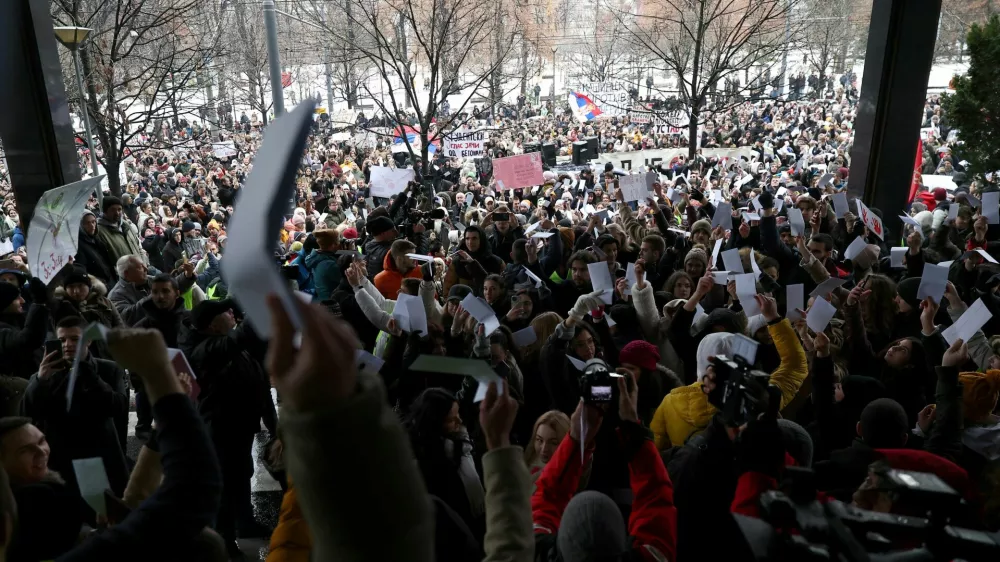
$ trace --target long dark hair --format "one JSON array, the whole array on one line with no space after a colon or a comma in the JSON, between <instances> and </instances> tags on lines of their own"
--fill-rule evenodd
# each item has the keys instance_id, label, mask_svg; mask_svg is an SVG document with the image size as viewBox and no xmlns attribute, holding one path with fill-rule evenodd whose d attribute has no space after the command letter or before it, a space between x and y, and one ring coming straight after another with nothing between
<instances>
[{"instance_id":1,"label":"long dark hair","mask_svg":"<svg viewBox=\"0 0 1000 562\"><path fill-rule=\"evenodd\" d=\"M435 464L446 460L443 443L447 439L454 441L457 448L465 441L460 435L446 433L443 428L444 422L452 408L458 401L454 394L442 388L427 388L413 400L404 422L415 456L420 463ZM462 455L457 454L451 460L456 467Z\"/></svg>"}]
</instances>

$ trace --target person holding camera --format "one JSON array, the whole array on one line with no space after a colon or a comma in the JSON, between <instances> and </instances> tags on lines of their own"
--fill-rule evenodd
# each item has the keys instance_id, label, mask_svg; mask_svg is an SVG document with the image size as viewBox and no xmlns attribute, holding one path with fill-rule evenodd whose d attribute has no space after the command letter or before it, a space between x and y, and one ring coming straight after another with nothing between
<instances>
[{"instance_id":1,"label":"person holding camera","mask_svg":"<svg viewBox=\"0 0 1000 562\"><path fill-rule=\"evenodd\" d=\"M677 529L677 511L673 503L673 485L647 428L643 427L638 417L638 384L629 373L613 379L618 395L617 405L610 401L601 404L580 400L570 420L570 430L539 477L531 502L535 533L535 559L566 561L605 560L641 560L651 562L676 559ZM595 452L595 442L608 412L615 413L619 421L614 433L619 442L623 459L628 465L630 486L633 499L627 526L615 501L607 495L593 491L576 492L585 465Z\"/></svg>"}]
</instances>

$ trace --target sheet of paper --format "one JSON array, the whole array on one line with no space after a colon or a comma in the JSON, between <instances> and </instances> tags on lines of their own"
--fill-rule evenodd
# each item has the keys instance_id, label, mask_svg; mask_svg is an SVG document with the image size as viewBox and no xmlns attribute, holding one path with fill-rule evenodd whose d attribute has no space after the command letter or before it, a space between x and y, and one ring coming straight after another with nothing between
<instances>
[{"instance_id":1,"label":"sheet of paper","mask_svg":"<svg viewBox=\"0 0 1000 562\"><path fill-rule=\"evenodd\" d=\"M894 247L890 249L890 266L893 268L901 268L905 267L904 261L904 257L909 248L906 247Z\"/></svg>"},{"instance_id":2,"label":"sheet of paper","mask_svg":"<svg viewBox=\"0 0 1000 562\"><path fill-rule=\"evenodd\" d=\"M100 516L106 516L107 512L104 491L110 489L110 485L102 458L98 457L78 459L71 460L76 477L81 496L90 507Z\"/></svg>"},{"instance_id":3,"label":"sheet of paper","mask_svg":"<svg viewBox=\"0 0 1000 562\"><path fill-rule=\"evenodd\" d=\"M846 213L849 212L849 205L846 192L839 192L832 195L835 215L837 219L843 218Z\"/></svg>"},{"instance_id":4,"label":"sheet of paper","mask_svg":"<svg viewBox=\"0 0 1000 562\"><path fill-rule=\"evenodd\" d=\"M987 224L1000 224L1000 191L982 193L982 213L987 219Z\"/></svg>"},{"instance_id":5,"label":"sheet of paper","mask_svg":"<svg viewBox=\"0 0 1000 562\"><path fill-rule=\"evenodd\" d=\"M388 198L403 192L411 182L415 180L415 171L410 168L393 168L381 166L370 166L370 180L369 185L372 195L384 198Z\"/></svg>"},{"instance_id":6,"label":"sheet of paper","mask_svg":"<svg viewBox=\"0 0 1000 562\"><path fill-rule=\"evenodd\" d=\"M580 360L569 355L566 355L566 357L574 367L578 370L582 372L584 370L586 363ZM585 416L580 416L583 417Z\"/></svg>"},{"instance_id":7,"label":"sheet of paper","mask_svg":"<svg viewBox=\"0 0 1000 562\"><path fill-rule=\"evenodd\" d=\"M229 293L240 305L257 334L264 339L270 338L271 318L266 302L269 294L277 294L296 330L301 330L303 325L296 302L273 257L278 230L284 221L283 215L295 193L295 178L300 157L305 147L311 126L315 101L307 100L292 111L276 119L268 126L245 187L241 190L228 231L225 259L221 260L220 267L229 287Z\"/></svg>"},{"instance_id":8,"label":"sheet of paper","mask_svg":"<svg viewBox=\"0 0 1000 562\"><path fill-rule=\"evenodd\" d=\"M534 283L536 288L540 288L543 282L541 278L539 277L529 269L527 267L523 267L523 270L526 274Z\"/></svg>"},{"instance_id":9,"label":"sheet of paper","mask_svg":"<svg viewBox=\"0 0 1000 562\"><path fill-rule=\"evenodd\" d=\"M364 372L372 374L378 374L385 362L384 360L362 349L357 349L355 356L355 361L359 372Z\"/></svg>"},{"instance_id":10,"label":"sheet of paper","mask_svg":"<svg viewBox=\"0 0 1000 562\"><path fill-rule=\"evenodd\" d=\"M406 256L415 261L426 262L430 262L434 261L434 256L425 255L412 253L408 253Z\"/></svg>"},{"instance_id":11,"label":"sheet of paper","mask_svg":"<svg viewBox=\"0 0 1000 562\"><path fill-rule=\"evenodd\" d=\"M762 272L760 269L759 265L752 255L748 258L751 266L751 269L757 279L761 278Z\"/></svg>"},{"instance_id":12,"label":"sheet of paper","mask_svg":"<svg viewBox=\"0 0 1000 562\"><path fill-rule=\"evenodd\" d=\"M736 291L738 298L747 318L760 314L761 311L754 297L757 295L756 284L756 276L752 273L738 274L735 276L736 284Z\"/></svg>"},{"instance_id":13,"label":"sheet of paper","mask_svg":"<svg viewBox=\"0 0 1000 562\"><path fill-rule=\"evenodd\" d=\"M845 250L844 258L852 260L864 250L867 246L867 245L863 237L857 236Z\"/></svg>"},{"instance_id":14,"label":"sheet of paper","mask_svg":"<svg viewBox=\"0 0 1000 562\"><path fill-rule=\"evenodd\" d=\"M711 261L709 264L710 267L715 267L717 264L717 260L724 240L720 238L715 241L712 252Z\"/></svg>"},{"instance_id":15,"label":"sheet of paper","mask_svg":"<svg viewBox=\"0 0 1000 562\"><path fill-rule=\"evenodd\" d=\"M471 316L481 323L482 323L485 329L485 336L488 337L500 327L500 323L491 307L483 300L470 293L463 300L461 304L464 309L469 312Z\"/></svg>"},{"instance_id":16,"label":"sheet of paper","mask_svg":"<svg viewBox=\"0 0 1000 562\"><path fill-rule=\"evenodd\" d=\"M534 343L537 341L537 335L533 327L529 325L529 326L512 334L515 345L519 347L525 347Z\"/></svg>"},{"instance_id":17,"label":"sheet of paper","mask_svg":"<svg viewBox=\"0 0 1000 562\"><path fill-rule=\"evenodd\" d=\"M918 289L917 298L921 300L928 297L932 298L933 302L940 303L946 289L949 267L938 264L925 263Z\"/></svg>"},{"instance_id":18,"label":"sheet of paper","mask_svg":"<svg viewBox=\"0 0 1000 562\"><path fill-rule=\"evenodd\" d=\"M813 302L813 304L807 312L806 319L807 326L815 333L823 332L836 312L836 308L828 301L824 298L816 298Z\"/></svg>"},{"instance_id":19,"label":"sheet of paper","mask_svg":"<svg viewBox=\"0 0 1000 562\"><path fill-rule=\"evenodd\" d=\"M794 322L803 318L797 309L805 310L804 289L804 285L800 283L798 284L788 285L786 288L786 317L789 321Z\"/></svg>"},{"instance_id":20,"label":"sheet of paper","mask_svg":"<svg viewBox=\"0 0 1000 562\"><path fill-rule=\"evenodd\" d=\"M618 182L624 201L628 202L645 200L648 196L648 192L646 186L645 174L632 174L619 177Z\"/></svg>"},{"instance_id":21,"label":"sheet of paper","mask_svg":"<svg viewBox=\"0 0 1000 562\"><path fill-rule=\"evenodd\" d=\"M739 254L739 249L734 248L722 252L721 254L724 266L727 271L739 274L745 273L745 270Z\"/></svg>"},{"instance_id":22,"label":"sheet of paper","mask_svg":"<svg viewBox=\"0 0 1000 562\"><path fill-rule=\"evenodd\" d=\"M524 231L525 235L529 235L541 226L541 221L537 221L535 222L530 224Z\"/></svg>"},{"instance_id":23,"label":"sheet of paper","mask_svg":"<svg viewBox=\"0 0 1000 562\"><path fill-rule=\"evenodd\" d=\"M485 396L489 383L495 383L499 393L503 394L503 378L494 371L485 360L480 359L462 358L431 355L420 355L410 366L410 370L465 376L470 376L479 383L473 401L479 403Z\"/></svg>"},{"instance_id":24,"label":"sheet of paper","mask_svg":"<svg viewBox=\"0 0 1000 562\"><path fill-rule=\"evenodd\" d=\"M419 332L423 335L428 334L428 326L426 313L422 299L418 296L401 294L397 296L396 308L400 306L400 298L405 296L405 305L408 310L410 332Z\"/></svg>"},{"instance_id":25,"label":"sheet of paper","mask_svg":"<svg viewBox=\"0 0 1000 562\"><path fill-rule=\"evenodd\" d=\"M783 198L787 192L787 188L783 187L779 187L775 194L776 201L777 200Z\"/></svg>"},{"instance_id":26,"label":"sheet of paper","mask_svg":"<svg viewBox=\"0 0 1000 562\"><path fill-rule=\"evenodd\" d=\"M713 215L712 228L721 227L725 231L731 231L733 227L732 222L732 205L727 202L720 202L716 207L715 215Z\"/></svg>"},{"instance_id":27,"label":"sheet of paper","mask_svg":"<svg viewBox=\"0 0 1000 562\"><path fill-rule=\"evenodd\" d=\"M960 206L958 203L952 203L949 207L948 215L945 222L948 223L953 222L957 217Z\"/></svg>"},{"instance_id":28,"label":"sheet of paper","mask_svg":"<svg viewBox=\"0 0 1000 562\"><path fill-rule=\"evenodd\" d=\"M787 211L788 219L792 236L802 236L805 231L805 222L801 212L798 208L790 207Z\"/></svg>"},{"instance_id":29,"label":"sheet of paper","mask_svg":"<svg viewBox=\"0 0 1000 562\"><path fill-rule=\"evenodd\" d=\"M607 263L603 261L598 261L600 262L588 264L590 278L594 291L602 291L601 298L604 303L609 306L613 303L614 287L609 268Z\"/></svg>"},{"instance_id":30,"label":"sheet of paper","mask_svg":"<svg viewBox=\"0 0 1000 562\"><path fill-rule=\"evenodd\" d=\"M992 314L980 298L962 314L962 315L954 324L943 331L942 335L950 346L958 339L962 339L966 343L992 318Z\"/></svg>"},{"instance_id":31,"label":"sheet of paper","mask_svg":"<svg viewBox=\"0 0 1000 562\"><path fill-rule=\"evenodd\" d=\"M713 271L712 274L715 285L722 285L724 286L728 284L729 276L733 274L727 271Z\"/></svg>"},{"instance_id":32,"label":"sheet of paper","mask_svg":"<svg viewBox=\"0 0 1000 562\"><path fill-rule=\"evenodd\" d=\"M993 256L981 248L974 249L974 251L983 257L987 261L996 265L998 262Z\"/></svg>"},{"instance_id":33,"label":"sheet of paper","mask_svg":"<svg viewBox=\"0 0 1000 562\"><path fill-rule=\"evenodd\" d=\"M756 213L751 213L745 212L743 213L742 214L742 218L747 221L758 221L760 220L760 216Z\"/></svg>"},{"instance_id":34,"label":"sheet of paper","mask_svg":"<svg viewBox=\"0 0 1000 562\"><path fill-rule=\"evenodd\" d=\"M701 318L707 316L704 309L701 304L697 304L695 313L692 319L692 326L696 325Z\"/></svg>"},{"instance_id":35,"label":"sheet of paper","mask_svg":"<svg viewBox=\"0 0 1000 562\"><path fill-rule=\"evenodd\" d=\"M549 232L534 232L530 237L530 238L535 239L545 239L551 237L555 233Z\"/></svg>"},{"instance_id":36,"label":"sheet of paper","mask_svg":"<svg viewBox=\"0 0 1000 562\"><path fill-rule=\"evenodd\" d=\"M67 411L71 411L72 405L72 400L76 384L79 374L79 366L86 354L91 342L96 341L106 341L109 329L102 324L94 322L90 324L85 328L77 345L76 351L67 383L66 397Z\"/></svg>"},{"instance_id":37,"label":"sheet of paper","mask_svg":"<svg viewBox=\"0 0 1000 562\"><path fill-rule=\"evenodd\" d=\"M825 296L837 288L846 283L846 279L835 278L831 277L821 283L810 293L810 297Z\"/></svg>"}]
</instances>

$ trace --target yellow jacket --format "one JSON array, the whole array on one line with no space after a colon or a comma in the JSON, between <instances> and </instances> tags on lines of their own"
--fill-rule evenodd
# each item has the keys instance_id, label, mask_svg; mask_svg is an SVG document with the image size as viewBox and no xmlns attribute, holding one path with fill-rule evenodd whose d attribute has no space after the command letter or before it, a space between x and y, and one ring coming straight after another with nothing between
<instances>
[{"instance_id":1,"label":"yellow jacket","mask_svg":"<svg viewBox=\"0 0 1000 562\"><path fill-rule=\"evenodd\" d=\"M700 381L690 385L674 389L665 397L656 411L650 426L654 434L654 440L658 449L662 450L677 445L683 445L691 435L704 429L709 423L717 409L708 402L707 396L702 392ZM770 384L778 387L782 394L781 407L784 408L796 395L808 373L807 357L788 319L783 320L767 327L781 359L779 366L770 376Z\"/></svg>"},{"instance_id":2,"label":"yellow jacket","mask_svg":"<svg viewBox=\"0 0 1000 562\"><path fill-rule=\"evenodd\" d=\"M312 543L310 530L297 500L297 493L289 477L288 488L283 497L280 509L278 524L271 536L270 543L270 551L265 562L309 562L312 550Z\"/></svg>"}]
</instances>

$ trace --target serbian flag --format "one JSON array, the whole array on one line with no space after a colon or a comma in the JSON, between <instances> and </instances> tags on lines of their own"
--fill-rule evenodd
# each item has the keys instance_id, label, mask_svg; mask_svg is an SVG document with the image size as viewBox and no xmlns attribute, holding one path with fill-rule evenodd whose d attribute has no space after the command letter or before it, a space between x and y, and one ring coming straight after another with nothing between
<instances>
[{"instance_id":1,"label":"serbian flag","mask_svg":"<svg viewBox=\"0 0 1000 562\"><path fill-rule=\"evenodd\" d=\"M918 139L918 143L914 166L911 182L911 186L909 196L909 202L912 203L921 184L922 179L921 175L922 165L922 139Z\"/></svg>"},{"instance_id":2,"label":"serbian flag","mask_svg":"<svg viewBox=\"0 0 1000 562\"><path fill-rule=\"evenodd\" d=\"M420 131L418 128L407 125L398 127L394 131L393 145L390 148L391 152L407 152L407 141L415 153L421 152ZM429 155L435 154L440 146L440 140L436 137L429 139L428 152Z\"/></svg>"},{"instance_id":3,"label":"serbian flag","mask_svg":"<svg viewBox=\"0 0 1000 562\"><path fill-rule=\"evenodd\" d=\"M570 92L568 98L568 102L580 122L585 122L594 119L602 114L601 109L588 97L578 92Z\"/></svg>"},{"instance_id":4,"label":"serbian flag","mask_svg":"<svg viewBox=\"0 0 1000 562\"><path fill-rule=\"evenodd\" d=\"M290 72L281 72L281 78L282 88L286 88L291 86L293 81L292 76Z\"/></svg>"}]
</instances>

